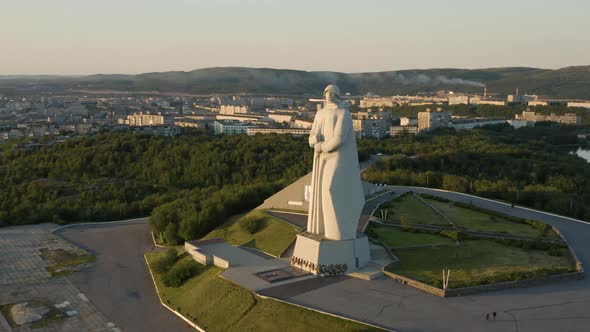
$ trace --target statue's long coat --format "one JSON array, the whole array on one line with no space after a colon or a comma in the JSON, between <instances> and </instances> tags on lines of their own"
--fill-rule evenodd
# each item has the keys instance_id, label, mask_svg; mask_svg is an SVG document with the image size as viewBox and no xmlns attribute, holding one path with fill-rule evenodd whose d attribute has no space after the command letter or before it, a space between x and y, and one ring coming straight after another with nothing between
<instances>
[{"instance_id":1,"label":"statue's long coat","mask_svg":"<svg viewBox=\"0 0 590 332\"><path fill-rule=\"evenodd\" d=\"M309 143L312 147L316 144L321 144L321 152L315 152L314 157L311 188L312 192L309 211L307 231L314 234L324 234L327 239L340 240L355 239L360 215L364 204L364 196L361 182L356 143L350 112L333 103L329 103L317 113L310 134Z\"/></svg>"}]
</instances>

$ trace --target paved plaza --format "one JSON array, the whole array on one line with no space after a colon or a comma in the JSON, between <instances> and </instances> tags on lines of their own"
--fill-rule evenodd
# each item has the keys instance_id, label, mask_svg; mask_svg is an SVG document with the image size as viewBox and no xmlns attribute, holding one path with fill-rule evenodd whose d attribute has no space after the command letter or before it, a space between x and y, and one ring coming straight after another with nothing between
<instances>
[{"instance_id":1,"label":"paved plaza","mask_svg":"<svg viewBox=\"0 0 590 332\"><path fill-rule=\"evenodd\" d=\"M115 332L119 331L115 324L109 320L100 312L95 307L84 294L83 294L65 278L53 278L42 282L11 284L0 285L0 306L10 304L35 301L41 301L50 305L67 303L66 310L76 312L70 317L65 317L54 322L50 323L43 327L32 329L25 325L21 327L13 327L11 331L18 332L32 331L43 332L56 332L69 331L73 332L86 331L111 331ZM0 324L0 332L3 328Z\"/></svg>"},{"instance_id":2,"label":"paved plaza","mask_svg":"<svg viewBox=\"0 0 590 332\"><path fill-rule=\"evenodd\" d=\"M0 271L0 285L5 284L37 281L49 278L50 274L46 271L47 262L42 259L40 255L40 249L47 249L51 250L62 249L72 253L82 253L83 251L73 245L49 233L58 226L54 224L41 224L39 225L17 226L12 227L0 228Z\"/></svg>"},{"instance_id":3,"label":"paved plaza","mask_svg":"<svg viewBox=\"0 0 590 332\"><path fill-rule=\"evenodd\" d=\"M0 228L0 282L0 306L25 302L42 302L48 305L52 305L67 302L67 308L76 312L73 316L57 320L39 328L35 328L34 331L45 332L70 331L74 332L83 331L119 331L116 324L112 322L100 312L96 308L88 298L82 293L65 277L53 278L46 269L47 263L40 255L40 250L44 249L53 250L64 250L71 253L84 253L84 251L74 245L50 233L58 226L50 223L37 225L19 226ZM32 329L26 325L11 327L1 318L0 331L28 331Z\"/></svg>"}]
</instances>

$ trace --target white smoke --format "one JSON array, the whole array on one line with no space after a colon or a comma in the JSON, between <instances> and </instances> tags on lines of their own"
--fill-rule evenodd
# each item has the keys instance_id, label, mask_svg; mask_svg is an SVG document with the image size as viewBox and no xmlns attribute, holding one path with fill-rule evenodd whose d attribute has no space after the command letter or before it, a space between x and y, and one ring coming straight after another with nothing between
<instances>
[{"instance_id":1,"label":"white smoke","mask_svg":"<svg viewBox=\"0 0 590 332\"><path fill-rule=\"evenodd\" d=\"M404 85L417 84L440 85L444 84L453 85L466 85L480 87L484 87L484 84L476 81L466 80L459 78L449 78L445 76L441 75L437 76L433 78L428 76L424 74L419 74L414 76L408 77L400 73L394 74L394 79Z\"/></svg>"}]
</instances>

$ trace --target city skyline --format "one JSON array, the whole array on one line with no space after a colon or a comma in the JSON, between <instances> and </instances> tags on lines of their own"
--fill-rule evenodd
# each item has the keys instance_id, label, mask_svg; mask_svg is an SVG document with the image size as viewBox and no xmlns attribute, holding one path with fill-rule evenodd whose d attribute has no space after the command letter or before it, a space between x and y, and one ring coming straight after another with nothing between
<instances>
[{"instance_id":1,"label":"city skyline","mask_svg":"<svg viewBox=\"0 0 590 332\"><path fill-rule=\"evenodd\" d=\"M233 66L280 68L312 71L369 72L410 69L447 68L535 67L551 69L588 64L585 56L590 50L587 36L579 31L590 31L590 23L584 17L590 8L590 3L574 0L558 2L521 0L516 3L502 0L490 7L462 0L455 0L441 4L431 0L415 2L366 1L361 4L350 1L243 1L227 0L214 2L177 0L167 2L127 0L123 3L109 0L95 3L60 0L49 3L36 0L7 2L7 10L0 14L0 28L13 32L4 38L0 48L0 75L83 75L103 73L133 74L166 71L188 71L200 68Z\"/></svg>"}]
</instances>

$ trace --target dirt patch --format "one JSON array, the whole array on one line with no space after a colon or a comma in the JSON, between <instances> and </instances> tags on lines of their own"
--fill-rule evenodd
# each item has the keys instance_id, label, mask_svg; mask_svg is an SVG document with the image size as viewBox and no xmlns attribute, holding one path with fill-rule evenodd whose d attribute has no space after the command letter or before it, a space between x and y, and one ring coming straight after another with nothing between
<instances>
[{"instance_id":1,"label":"dirt patch","mask_svg":"<svg viewBox=\"0 0 590 332\"><path fill-rule=\"evenodd\" d=\"M82 269L95 261L95 256L85 253L72 253L62 249L49 249L45 248L40 250L40 255L48 264L46 267L47 271L53 276L63 276Z\"/></svg>"}]
</instances>

